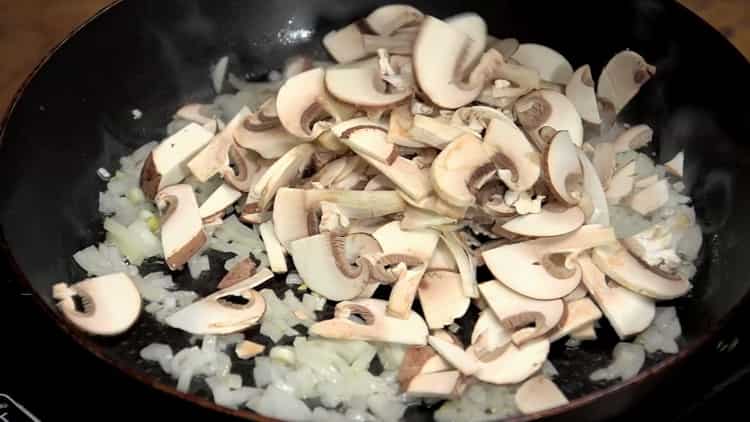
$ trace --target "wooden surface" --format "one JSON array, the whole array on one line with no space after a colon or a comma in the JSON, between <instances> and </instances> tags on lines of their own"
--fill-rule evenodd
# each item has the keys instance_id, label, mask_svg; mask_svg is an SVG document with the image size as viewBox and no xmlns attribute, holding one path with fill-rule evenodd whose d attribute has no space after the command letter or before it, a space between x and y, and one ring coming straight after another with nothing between
<instances>
[{"instance_id":1,"label":"wooden surface","mask_svg":"<svg viewBox=\"0 0 750 422\"><path fill-rule=\"evenodd\" d=\"M20 84L45 54L76 26L107 4L111 0L0 0L0 57L4 57L0 64L0 113L4 110ZM679 0L700 15L727 36L746 56L750 58L750 0Z\"/></svg>"}]
</instances>

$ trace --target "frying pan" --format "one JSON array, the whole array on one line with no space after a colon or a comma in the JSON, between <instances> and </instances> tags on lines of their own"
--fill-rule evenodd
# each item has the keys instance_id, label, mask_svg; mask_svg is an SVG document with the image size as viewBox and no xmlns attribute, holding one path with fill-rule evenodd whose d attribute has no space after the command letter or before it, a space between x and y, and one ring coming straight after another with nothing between
<instances>
[{"instance_id":1,"label":"frying pan","mask_svg":"<svg viewBox=\"0 0 750 422\"><path fill-rule=\"evenodd\" d=\"M326 57L319 44L323 34L363 16L386 1L284 0L269 2L191 0L131 1L115 3L79 29L44 61L20 90L5 121L0 152L0 222L3 252L21 284L33 291L41 312L46 312L84 348L150 386L220 412L252 420L266 420L248 411L234 411L215 406L204 383L194 381L189 395L175 391L175 382L153 365L138 359L138 350L154 341L168 342L175 348L188 346L188 335L161 326L145 313L128 333L113 339L90 338L71 328L56 312L50 286L60 280L75 281L85 277L70 259L73 252L102 239L101 219L97 212L97 193L105 188L95 175L96 168L117 168L117 159L146 142L164 138L164 127L179 104L209 100L214 95L208 77L208 66L223 55L230 55L230 71L260 80L272 69L280 68L287 57L301 52ZM747 106L749 64L721 35L677 3L651 0L596 2L497 1L418 1L405 1L440 18L464 11L476 11L486 19L492 35L542 43L559 51L577 66L589 62L596 76L611 55L628 47L639 52L658 68L658 72L622 114L623 122L648 123L655 129L654 157L662 161L684 148L686 155L686 181L706 235L700 265L690 296L674 302L683 325L680 354L650 356L640 375L624 383L594 384L587 380L591 371L607 364L616 339L607 328L599 340L578 350L555 345L551 357L560 374L557 381L572 403L534 416L581 420L603 419L621 413L659 386L689 354L700 348L731 318L750 290L744 267L747 257L743 240L750 236L750 195L737 188L750 179L750 155L746 140L750 118ZM176 277L180 286L207 294L221 274L213 273L194 281L182 274ZM431 420L431 409L417 408L408 411L407 420ZM234 362L233 371L251 380L252 362ZM143 119L132 120L131 109L143 110ZM266 342L256 331L248 331L249 338Z\"/></svg>"}]
</instances>

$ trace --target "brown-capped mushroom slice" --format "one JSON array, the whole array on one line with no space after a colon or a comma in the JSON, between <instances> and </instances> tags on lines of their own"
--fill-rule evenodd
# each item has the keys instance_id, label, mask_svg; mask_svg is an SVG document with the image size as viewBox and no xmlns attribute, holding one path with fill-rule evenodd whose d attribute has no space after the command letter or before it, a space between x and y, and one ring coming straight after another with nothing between
<instances>
[{"instance_id":1,"label":"brown-capped mushroom slice","mask_svg":"<svg viewBox=\"0 0 750 422\"><path fill-rule=\"evenodd\" d=\"M402 390L406 390L410 381L417 375L431 373L446 371L453 368L446 362L429 346L409 346L406 350L399 369L398 376L398 380Z\"/></svg>"},{"instance_id":2,"label":"brown-capped mushroom slice","mask_svg":"<svg viewBox=\"0 0 750 422\"><path fill-rule=\"evenodd\" d=\"M482 55L486 50L487 36L487 25L483 18L477 14L472 12L466 12L446 18L445 22L468 36L471 41L464 54L464 59L459 65L458 74L463 74L469 71L479 60Z\"/></svg>"},{"instance_id":3,"label":"brown-capped mushroom slice","mask_svg":"<svg viewBox=\"0 0 750 422\"><path fill-rule=\"evenodd\" d=\"M616 155L613 143L609 142L602 142L594 146L594 153L591 159L593 165L604 189L607 190L614 175L616 167Z\"/></svg>"},{"instance_id":4,"label":"brown-capped mushroom slice","mask_svg":"<svg viewBox=\"0 0 750 422\"><path fill-rule=\"evenodd\" d=\"M263 269L249 279L242 282L216 292L185 307L166 318L165 323L170 326L197 335L229 334L242 331L257 323L264 314L266 307L265 299L249 286L257 285L259 281L264 281L273 277L271 270Z\"/></svg>"},{"instance_id":5,"label":"brown-capped mushroom slice","mask_svg":"<svg viewBox=\"0 0 750 422\"><path fill-rule=\"evenodd\" d=\"M606 282L605 274L594 263L588 255L583 254L578 261L582 271L582 280L598 305L620 338L624 339L645 330L651 323L655 315L655 308L654 301L617 284Z\"/></svg>"},{"instance_id":6,"label":"brown-capped mushroom slice","mask_svg":"<svg viewBox=\"0 0 750 422\"><path fill-rule=\"evenodd\" d=\"M568 132L563 131L557 133L546 148L544 152L543 161L545 180L550 189L550 192L560 201L565 204L572 206L576 205L580 202L583 192L583 171L582 164L579 158L579 150L571 140Z\"/></svg>"},{"instance_id":7,"label":"brown-capped mushroom slice","mask_svg":"<svg viewBox=\"0 0 750 422\"><path fill-rule=\"evenodd\" d=\"M634 189L634 185L636 169L636 164L633 160L615 172L605 193L608 202L615 204L619 203L624 198L631 194Z\"/></svg>"},{"instance_id":8,"label":"brown-capped mushroom slice","mask_svg":"<svg viewBox=\"0 0 750 422\"><path fill-rule=\"evenodd\" d=\"M512 341L511 337L514 331L504 327L492 310L486 309L481 312L473 330L471 337L472 349L475 355L481 360L485 362L491 361L498 357Z\"/></svg>"},{"instance_id":9,"label":"brown-capped mushroom slice","mask_svg":"<svg viewBox=\"0 0 750 422\"><path fill-rule=\"evenodd\" d=\"M140 315L142 302L140 294L131 278L126 273L114 273L108 275L86 279L69 286L63 282L53 285L53 298L57 300L57 305L67 320L83 331L94 335L111 336L121 334L130 328L136 321Z\"/></svg>"},{"instance_id":10,"label":"brown-capped mushroom slice","mask_svg":"<svg viewBox=\"0 0 750 422\"><path fill-rule=\"evenodd\" d=\"M192 174L201 182L205 182L217 173L221 172L229 166L230 162L229 152L234 143L233 133L238 126L242 125L245 119L251 112L247 107L243 107L232 119L223 130L216 134L200 152L195 155L187 162L187 166Z\"/></svg>"},{"instance_id":11,"label":"brown-capped mushroom slice","mask_svg":"<svg viewBox=\"0 0 750 422\"><path fill-rule=\"evenodd\" d=\"M541 172L540 155L529 142L524 134L508 119L491 119L484 137L483 147L487 155L491 157L497 168L511 171L508 173L500 173L498 177L511 189L517 191L524 191L530 189L539 179Z\"/></svg>"},{"instance_id":12,"label":"brown-capped mushroom slice","mask_svg":"<svg viewBox=\"0 0 750 422\"><path fill-rule=\"evenodd\" d=\"M236 145L231 145L229 151L230 163L234 165L234 168L225 168L222 172L222 176L226 184L239 191L244 192L248 192L261 177L270 165L266 160L259 158L255 152L242 148Z\"/></svg>"},{"instance_id":13,"label":"brown-capped mushroom slice","mask_svg":"<svg viewBox=\"0 0 750 422\"><path fill-rule=\"evenodd\" d=\"M302 73L286 81L279 90L276 101L276 110L280 121L284 128L292 135L305 140L310 140L318 137L320 131L314 130L313 125L327 116L332 116L337 121L347 120L353 113L352 107L341 103L328 94L325 84L325 71L321 68L315 68Z\"/></svg>"},{"instance_id":14,"label":"brown-capped mushroom slice","mask_svg":"<svg viewBox=\"0 0 750 422\"><path fill-rule=\"evenodd\" d=\"M407 318L403 319L390 316L386 314L387 301L376 299L357 299L359 300L341 302L336 305L333 319L323 321L313 324L309 329L309 334L334 339L341 339L371 341L416 345L427 345L428 330L424 321L416 312L411 311Z\"/></svg>"},{"instance_id":15,"label":"brown-capped mushroom slice","mask_svg":"<svg viewBox=\"0 0 750 422\"><path fill-rule=\"evenodd\" d=\"M680 151L669 161L664 164L666 171L675 176L681 178L683 177L684 161L684 152Z\"/></svg>"},{"instance_id":16,"label":"brown-capped mushroom slice","mask_svg":"<svg viewBox=\"0 0 750 422\"><path fill-rule=\"evenodd\" d=\"M688 280L679 276L675 276L668 278L656 272L650 267L644 265L619 243L598 247L593 250L592 255L595 264L611 278L620 284L639 294L659 300L669 300L685 295L692 287Z\"/></svg>"},{"instance_id":17,"label":"brown-capped mushroom slice","mask_svg":"<svg viewBox=\"0 0 750 422\"><path fill-rule=\"evenodd\" d=\"M293 147L306 141L290 134L282 126L276 111L276 96L273 96L261 105L257 112L248 114L242 124L235 127L233 134L235 142L243 148L257 152L262 157L266 159L275 159L282 156Z\"/></svg>"},{"instance_id":18,"label":"brown-capped mushroom slice","mask_svg":"<svg viewBox=\"0 0 750 422\"><path fill-rule=\"evenodd\" d=\"M487 40L487 49L491 48L496 50L500 52L504 57L512 57L513 55L518 49L520 45L519 41L515 38L510 38L498 39L490 35Z\"/></svg>"},{"instance_id":19,"label":"brown-capped mushroom slice","mask_svg":"<svg viewBox=\"0 0 750 422\"><path fill-rule=\"evenodd\" d=\"M449 371L438 372L416 375L409 383L405 391L406 397L432 398L437 399L451 399L457 396L456 388L461 378L461 372L453 370Z\"/></svg>"},{"instance_id":20,"label":"brown-capped mushroom slice","mask_svg":"<svg viewBox=\"0 0 750 422\"><path fill-rule=\"evenodd\" d=\"M408 131L410 139L424 145L430 146L438 149L442 149L458 138L467 134L467 130L459 126L455 126L446 121L436 118L418 114L413 117L412 124Z\"/></svg>"},{"instance_id":21,"label":"brown-capped mushroom slice","mask_svg":"<svg viewBox=\"0 0 750 422\"><path fill-rule=\"evenodd\" d=\"M230 207L242 197L242 193L226 183L222 183L199 207L199 211L201 218L205 220L211 217L219 215L223 216L226 209Z\"/></svg>"},{"instance_id":22,"label":"brown-capped mushroom slice","mask_svg":"<svg viewBox=\"0 0 750 422\"><path fill-rule=\"evenodd\" d=\"M254 261L250 257L246 257L235 264L220 281L217 286L218 289L222 289L227 288L244 281L256 274L257 267Z\"/></svg>"},{"instance_id":23,"label":"brown-capped mushroom slice","mask_svg":"<svg viewBox=\"0 0 750 422\"><path fill-rule=\"evenodd\" d=\"M568 404L568 400L559 388L550 380L543 375L538 375L524 382L517 390L514 398L517 407L523 414L528 415Z\"/></svg>"},{"instance_id":24,"label":"brown-capped mushroom slice","mask_svg":"<svg viewBox=\"0 0 750 422\"><path fill-rule=\"evenodd\" d=\"M549 81L557 84L566 85L570 80L573 75L573 68L566 58L556 51L548 47L542 45L530 43L524 43L519 45L512 58L520 64L537 70L543 80Z\"/></svg>"},{"instance_id":25,"label":"brown-capped mushroom slice","mask_svg":"<svg viewBox=\"0 0 750 422\"><path fill-rule=\"evenodd\" d=\"M464 296L471 298L475 298L479 296L479 292L477 288L476 267L472 253L466 248L459 238L456 232L446 231L442 231L440 236L446 246L452 255L456 263L461 279L461 285Z\"/></svg>"},{"instance_id":26,"label":"brown-capped mushroom slice","mask_svg":"<svg viewBox=\"0 0 750 422\"><path fill-rule=\"evenodd\" d=\"M149 155L144 163L140 177L140 186L147 198L153 199L158 192L165 187L179 183L189 174L185 166L195 155L211 141L213 134L195 123L191 123L173 135L162 141Z\"/></svg>"},{"instance_id":27,"label":"brown-capped mushroom slice","mask_svg":"<svg viewBox=\"0 0 750 422\"><path fill-rule=\"evenodd\" d=\"M460 346L437 336L428 336L428 344L446 361L465 376L471 376L479 370L480 362L473 352L467 352Z\"/></svg>"},{"instance_id":28,"label":"brown-capped mushroom slice","mask_svg":"<svg viewBox=\"0 0 750 422\"><path fill-rule=\"evenodd\" d=\"M273 221L267 221L259 225L259 231L264 244L265 249L269 259L269 263L271 270L275 273L286 273L288 270L285 255L285 250L276 236Z\"/></svg>"},{"instance_id":29,"label":"brown-capped mushroom slice","mask_svg":"<svg viewBox=\"0 0 750 422\"><path fill-rule=\"evenodd\" d=\"M653 130L648 125L642 124L640 125L632 126L623 132L615 139L614 144L615 153L625 152L627 151L639 149L649 144L653 139Z\"/></svg>"},{"instance_id":30,"label":"brown-capped mushroom slice","mask_svg":"<svg viewBox=\"0 0 750 422\"><path fill-rule=\"evenodd\" d=\"M190 185L182 184L167 187L161 190L155 197L155 201L162 213L161 236L163 250L167 266L172 270L181 269L188 260L203 247L208 239L203 229L203 223L193 189Z\"/></svg>"},{"instance_id":31,"label":"brown-capped mushroom slice","mask_svg":"<svg viewBox=\"0 0 750 422\"><path fill-rule=\"evenodd\" d=\"M412 89L389 90L384 82L380 79L378 66L373 65L363 66L342 66L329 68L325 74L325 83L329 93L338 100L365 108L390 107L402 103L413 95Z\"/></svg>"},{"instance_id":32,"label":"brown-capped mushroom slice","mask_svg":"<svg viewBox=\"0 0 750 422\"><path fill-rule=\"evenodd\" d=\"M338 124L332 127L331 131L338 137L340 141L348 146L357 154L388 165L392 164L399 156L399 151L397 146L391 143L387 142L387 137L388 129L384 126L367 118L356 118Z\"/></svg>"},{"instance_id":33,"label":"brown-capped mushroom slice","mask_svg":"<svg viewBox=\"0 0 750 422\"><path fill-rule=\"evenodd\" d=\"M399 156L390 164L383 163L366 156L362 156L370 165L381 173L386 177L407 196L415 201L419 201L429 196L432 191L432 184L428 174L422 171L414 161Z\"/></svg>"},{"instance_id":34,"label":"brown-capped mushroom slice","mask_svg":"<svg viewBox=\"0 0 750 422\"><path fill-rule=\"evenodd\" d=\"M466 313L471 300L463 294L460 275L456 272L439 270L441 271L426 271L418 287L418 295L425 319L430 329L437 329L449 325Z\"/></svg>"},{"instance_id":35,"label":"brown-capped mushroom slice","mask_svg":"<svg viewBox=\"0 0 750 422\"><path fill-rule=\"evenodd\" d=\"M283 187L288 186L294 181L300 178L305 169L309 166L315 149L311 144L300 144L289 151L273 163L257 182L249 192L247 203L257 202L257 210L264 211L269 208L278 190Z\"/></svg>"},{"instance_id":36,"label":"brown-capped mushroom slice","mask_svg":"<svg viewBox=\"0 0 750 422\"><path fill-rule=\"evenodd\" d=\"M563 319L559 322L559 326L549 334L549 340L553 342L570 334L576 330L594 322L602 317L602 313L590 298L583 298L577 300L565 303L565 311Z\"/></svg>"},{"instance_id":37,"label":"brown-capped mushroom slice","mask_svg":"<svg viewBox=\"0 0 750 422\"><path fill-rule=\"evenodd\" d=\"M565 94L575 106L582 119L589 123L597 125L601 124L602 120L599 111L595 89L594 82L589 65L584 65L575 71L572 76L565 89Z\"/></svg>"},{"instance_id":38,"label":"brown-capped mushroom slice","mask_svg":"<svg viewBox=\"0 0 750 422\"><path fill-rule=\"evenodd\" d=\"M540 149L544 148L550 141L555 132L564 131L568 133L572 143L577 146L581 146L583 142L583 127L581 118L572 102L564 95L550 90L543 89L534 92L519 99L514 105L514 110L520 124Z\"/></svg>"},{"instance_id":39,"label":"brown-capped mushroom slice","mask_svg":"<svg viewBox=\"0 0 750 422\"><path fill-rule=\"evenodd\" d=\"M485 263L494 276L504 285L525 296L540 300L550 300L564 297L576 288L581 278L580 268L572 262L571 258L583 251L594 247L608 244L616 240L612 228L595 225L587 225L570 234L557 237L544 238L500 246L482 253Z\"/></svg>"},{"instance_id":40,"label":"brown-capped mushroom slice","mask_svg":"<svg viewBox=\"0 0 750 422\"><path fill-rule=\"evenodd\" d=\"M489 281L479 285L479 289L484 299L498 318L501 324L507 329L513 331L511 338L514 344L520 345L536 338L541 337L557 327L563 318L565 307L562 300L536 300L523 296L504 286L499 281Z\"/></svg>"},{"instance_id":41,"label":"brown-capped mushroom slice","mask_svg":"<svg viewBox=\"0 0 750 422\"><path fill-rule=\"evenodd\" d=\"M669 191L670 189L668 180L663 179L633 194L628 201L630 208L642 215L647 215L666 205L669 199Z\"/></svg>"},{"instance_id":42,"label":"brown-capped mushroom slice","mask_svg":"<svg viewBox=\"0 0 750 422\"><path fill-rule=\"evenodd\" d=\"M515 384L523 381L540 369L546 360L549 352L550 344L547 339L542 338L528 342L519 347L513 344L509 344L502 354L490 361L481 363L480 368L474 375L477 379L488 383L501 385L510 384ZM468 349L473 350L473 346Z\"/></svg>"},{"instance_id":43,"label":"brown-capped mushroom slice","mask_svg":"<svg viewBox=\"0 0 750 422\"><path fill-rule=\"evenodd\" d=\"M475 203L475 197L469 188L469 183L472 177L479 168L490 163L489 157L485 152L481 141L471 135L465 134L460 136L445 147L435 159L431 167L431 177L435 191L441 198L457 207L469 207Z\"/></svg>"},{"instance_id":44,"label":"brown-capped mushroom slice","mask_svg":"<svg viewBox=\"0 0 750 422\"><path fill-rule=\"evenodd\" d=\"M521 236L534 237L541 237L558 236L570 233L576 230L584 224L585 218L583 211L578 207L572 207L568 208L560 206L556 204L545 205L539 213L528 214L515 217L502 225L502 229Z\"/></svg>"},{"instance_id":45,"label":"brown-capped mushroom slice","mask_svg":"<svg viewBox=\"0 0 750 422\"><path fill-rule=\"evenodd\" d=\"M615 55L607 64L604 68L599 78L597 89L598 97L613 105L616 113L619 113L638 92L644 83L649 81L656 71L655 67L647 63L644 58L637 53L629 50L625 50Z\"/></svg>"},{"instance_id":46,"label":"brown-capped mushroom slice","mask_svg":"<svg viewBox=\"0 0 750 422\"><path fill-rule=\"evenodd\" d=\"M597 170L586 154L582 150L578 150L578 155L583 173L583 195L579 205L583 210L588 224L600 224L605 226L610 224L609 209L602 182L599 178Z\"/></svg>"},{"instance_id":47,"label":"brown-capped mushroom slice","mask_svg":"<svg viewBox=\"0 0 750 422\"><path fill-rule=\"evenodd\" d=\"M339 236L327 232L292 241L289 245L289 251L299 274L311 290L331 300L348 300L356 297L361 293L370 277L370 267L367 261L355 253L353 261L347 249L347 237Z\"/></svg>"}]
</instances>

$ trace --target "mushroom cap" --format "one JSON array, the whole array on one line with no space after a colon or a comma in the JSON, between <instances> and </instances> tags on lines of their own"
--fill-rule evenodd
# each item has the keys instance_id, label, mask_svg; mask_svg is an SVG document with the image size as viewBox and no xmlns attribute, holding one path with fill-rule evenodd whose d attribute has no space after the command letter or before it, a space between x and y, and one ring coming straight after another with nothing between
<instances>
[{"instance_id":1,"label":"mushroom cap","mask_svg":"<svg viewBox=\"0 0 750 422\"><path fill-rule=\"evenodd\" d=\"M574 231L584 224L585 217L583 211L578 207L562 208L559 206L552 206L548 205L543 207L540 213L527 214L515 217L502 225L502 229L518 235L530 237L543 237L563 235Z\"/></svg>"},{"instance_id":2,"label":"mushroom cap","mask_svg":"<svg viewBox=\"0 0 750 422\"><path fill-rule=\"evenodd\" d=\"M360 117L340 123L332 127L331 130L339 139L343 143L348 146L356 153L361 156L365 156L389 165L393 163L399 156L399 151L397 146L387 141L388 128L365 117Z\"/></svg>"},{"instance_id":3,"label":"mushroom cap","mask_svg":"<svg viewBox=\"0 0 750 422\"><path fill-rule=\"evenodd\" d=\"M442 199L458 207L468 207L474 204L475 196L469 189L468 183L472 175L482 166L491 162L483 147L482 142L472 135L464 134L447 145L437 156L431 165L431 177L435 190Z\"/></svg>"},{"instance_id":4,"label":"mushroom cap","mask_svg":"<svg viewBox=\"0 0 750 422\"><path fill-rule=\"evenodd\" d=\"M550 344L547 339L542 338L525 343L523 346L519 347L513 344L509 344L503 353L493 360L486 362L482 362L479 370L473 375L478 379L488 383L501 385L508 384L515 384L521 382L539 370L546 360L549 352ZM473 351L473 345L468 349Z\"/></svg>"},{"instance_id":5,"label":"mushroom cap","mask_svg":"<svg viewBox=\"0 0 750 422\"><path fill-rule=\"evenodd\" d=\"M464 54L464 60L459 64L460 68L459 72L462 74L468 70L477 63L486 49L487 37L487 25L484 19L476 13L470 12L465 12L446 18L444 22L468 36L471 42Z\"/></svg>"},{"instance_id":6,"label":"mushroom cap","mask_svg":"<svg viewBox=\"0 0 750 422\"><path fill-rule=\"evenodd\" d=\"M595 88L591 70L589 65L583 65L574 72L565 89L565 94L568 98L575 106L582 119L589 123L597 125L601 124L602 120L599 111Z\"/></svg>"},{"instance_id":7,"label":"mushroom cap","mask_svg":"<svg viewBox=\"0 0 750 422\"><path fill-rule=\"evenodd\" d=\"M236 143L243 148L257 152L262 157L266 159L276 159L295 146L306 141L289 133L282 127L276 111L276 96L269 99L259 108L258 112L249 114L241 125L234 127L233 136Z\"/></svg>"},{"instance_id":8,"label":"mushroom cap","mask_svg":"<svg viewBox=\"0 0 750 422\"><path fill-rule=\"evenodd\" d=\"M602 71L598 81L597 90L598 96L613 105L616 112L619 113L638 92L643 84L650 80L656 71L655 67L647 63L644 58L637 53L629 50L625 50L615 55L607 64Z\"/></svg>"},{"instance_id":9,"label":"mushroom cap","mask_svg":"<svg viewBox=\"0 0 750 422\"><path fill-rule=\"evenodd\" d=\"M192 186L184 184L165 187L155 197L156 204L163 212L161 227L161 237L163 250L166 262L171 270L182 268L192 256L200 250L207 241L207 237L203 229L203 223Z\"/></svg>"},{"instance_id":10,"label":"mushroom cap","mask_svg":"<svg viewBox=\"0 0 750 422\"><path fill-rule=\"evenodd\" d=\"M472 349L479 359L485 361L492 360L505 350L505 347L511 344L511 338L513 331L505 328L491 309L486 309L481 312L477 321L474 326L471 337Z\"/></svg>"},{"instance_id":11,"label":"mushroom cap","mask_svg":"<svg viewBox=\"0 0 750 422\"><path fill-rule=\"evenodd\" d=\"M583 126L581 118L573 103L564 94L546 89L541 89L519 99L513 107L521 125L541 149L549 140L543 135L543 129L548 127L556 131L568 131L571 140L575 145L580 147L583 142Z\"/></svg>"},{"instance_id":12,"label":"mushroom cap","mask_svg":"<svg viewBox=\"0 0 750 422\"><path fill-rule=\"evenodd\" d=\"M344 102L363 107L391 107L409 99L413 94L412 90L406 90L386 92L379 74L379 70L375 64L368 66L348 66L332 67L325 72L325 85L331 95Z\"/></svg>"},{"instance_id":13,"label":"mushroom cap","mask_svg":"<svg viewBox=\"0 0 750 422\"><path fill-rule=\"evenodd\" d=\"M573 68L565 57L556 51L548 47L542 45L531 43L524 43L519 45L512 58L522 65L528 67L532 68L538 71L542 79L551 82L564 85L568 83L573 75Z\"/></svg>"},{"instance_id":14,"label":"mushroom cap","mask_svg":"<svg viewBox=\"0 0 750 422\"><path fill-rule=\"evenodd\" d=\"M519 410L524 414L530 414L550 409L567 404L569 401L557 386L551 381L543 375L538 375L524 382L517 390L515 396L515 403Z\"/></svg>"},{"instance_id":15,"label":"mushroom cap","mask_svg":"<svg viewBox=\"0 0 750 422\"><path fill-rule=\"evenodd\" d=\"M485 151L497 164L502 163L505 169L511 170L511 177L500 176L504 183L511 189L515 191L525 191L534 186L541 174L541 159L540 155L517 126L507 118L491 119L484 137L483 147Z\"/></svg>"},{"instance_id":16,"label":"mushroom cap","mask_svg":"<svg viewBox=\"0 0 750 422\"><path fill-rule=\"evenodd\" d=\"M107 275L83 280L70 286L60 283L53 286L53 297L58 300L57 305L65 317L78 328L91 334L106 336L118 335L129 329L136 321L140 315L142 300L137 288L130 277L124 273L115 273ZM73 296L78 296L83 300L84 308L82 312L77 310Z\"/></svg>"},{"instance_id":17,"label":"mushroom cap","mask_svg":"<svg viewBox=\"0 0 750 422\"><path fill-rule=\"evenodd\" d=\"M669 300L685 295L692 287L687 279L669 279L656 273L642 264L625 248L619 244L614 244L595 248L592 253L592 257L597 267L603 271L611 278L620 284L639 294L659 300Z\"/></svg>"},{"instance_id":18,"label":"mushroom cap","mask_svg":"<svg viewBox=\"0 0 750 422\"><path fill-rule=\"evenodd\" d=\"M550 341L553 342L568 335L577 330L601 318L602 313L590 298L582 298L574 301L565 302L565 309L564 316L557 327L549 336Z\"/></svg>"},{"instance_id":19,"label":"mushroom cap","mask_svg":"<svg viewBox=\"0 0 750 422\"><path fill-rule=\"evenodd\" d=\"M411 311L408 318L402 319L390 316L385 313L388 302L377 299L358 299L353 301L346 301L338 303L335 308L334 318L313 324L309 329L310 334L328 338L353 340L376 341L390 343L421 345L427 345L428 329L423 319L416 312ZM350 319L350 316L357 316L364 320L363 324Z\"/></svg>"},{"instance_id":20,"label":"mushroom cap","mask_svg":"<svg viewBox=\"0 0 750 422\"><path fill-rule=\"evenodd\" d=\"M231 145L229 151L230 163L234 165L234 168L227 167L221 173L226 184L239 191L246 192L252 189L256 182L259 180L270 165L266 160L260 159L255 152L242 148L237 145Z\"/></svg>"},{"instance_id":21,"label":"mushroom cap","mask_svg":"<svg viewBox=\"0 0 750 422\"><path fill-rule=\"evenodd\" d=\"M430 329L438 329L451 324L454 320L463 316L468 309L471 300L463 294L460 275L456 272L439 270L440 271L426 271L418 287L418 295L425 319Z\"/></svg>"},{"instance_id":22,"label":"mushroom cap","mask_svg":"<svg viewBox=\"0 0 750 422\"><path fill-rule=\"evenodd\" d=\"M265 299L257 292L250 287L273 277L273 273L267 269L263 269L249 279L218 291L183 308L166 318L165 323L170 326L197 335L222 334L228 334L242 331L257 323L264 314L266 307ZM236 299L242 300L238 304Z\"/></svg>"},{"instance_id":23,"label":"mushroom cap","mask_svg":"<svg viewBox=\"0 0 750 422\"><path fill-rule=\"evenodd\" d=\"M583 186L580 184L583 180L583 171L582 164L579 158L579 150L572 142L568 133L563 131L556 134L549 143L544 153L543 160L546 181L551 193L559 200L565 204L572 206L577 205L580 201Z\"/></svg>"},{"instance_id":24,"label":"mushroom cap","mask_svg":"<svg viewBox=\"0 0 750 422\"><path fill-rule=\"evenodd\" d=\"M325 71L321 68L315 68L299 74L289 79L282 85L277 94L276 107L279 120L288 133L301 139L309 140L315 137L312 127L317 120L331 113L335 107L335 100L326 92L325 77Z\"/></svg>"},{"instance_id":25,"label":"mushroom cap","mask_svg":"<svg viewBox=\"0 0 750 422\"><path fill-rule=\"evenodd\" d=\"M504 286L499 281L489 281L479 285L479 289L486 302L498 318L501 325L514 332L511 337L514 344L519 345L536 338L543 336L557 327L563 318L565 306L562 300L536 300L523 296ZM534 327L526 327L530 322L534 322Z\"/></svg>"},{"instance_id":26,"label":"mushroom cap","mask_svg":"<svg viewBox=\"0 0 750 422\"><path fill-rule=\"evenodd\" d=\"M582 270L582 280L590 293L601 309L620 338L624 339L645 330L651 323L655 315L655 308L654 301L644 296L638 294L628 289L615 284L607 284L604 273L594 263L589 256L584 254L578 260Z\"/></svg>"}]
</instances>

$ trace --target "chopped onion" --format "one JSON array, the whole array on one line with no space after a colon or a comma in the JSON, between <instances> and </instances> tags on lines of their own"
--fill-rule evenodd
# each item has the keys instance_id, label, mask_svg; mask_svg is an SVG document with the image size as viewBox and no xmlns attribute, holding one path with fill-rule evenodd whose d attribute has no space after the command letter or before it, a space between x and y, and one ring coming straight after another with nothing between
<instances>
[{"instance_id":1,"label":"chopped onion","mask_svg":"<svg viewBox=\"0 0 750 422\"><path fill-rule=\"evenodd\" d=\"M620 342L615 347L613 351L613 361L609 366L595 371L589 376L592 381L599 381L620 379L625 380L629 379L638 374L645 361L645 349L639 344L635 344Z\"/></svg>"},{"instance_id":2,"label":"chopped onion","mask_svg":"<svg viewBox=\"0 0 750 422\"><path fill-rule=\"evenodd\" d=\"M198 279L201 273L205 272L210 270L210 262L208 256L204 255L200 255L196 254L188 260L187 264L189 269L190 276L194 279Z\"/></svg>"}]
</instances>

